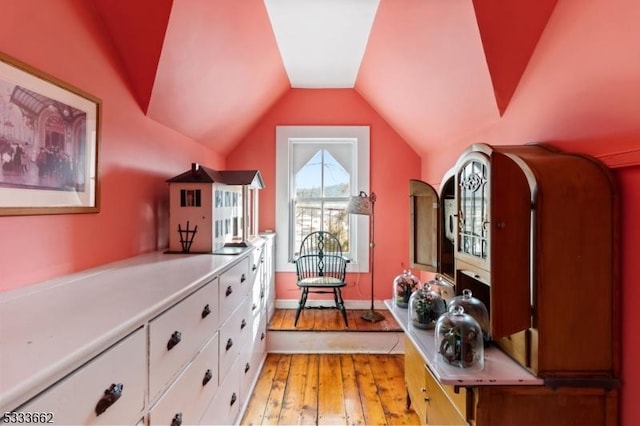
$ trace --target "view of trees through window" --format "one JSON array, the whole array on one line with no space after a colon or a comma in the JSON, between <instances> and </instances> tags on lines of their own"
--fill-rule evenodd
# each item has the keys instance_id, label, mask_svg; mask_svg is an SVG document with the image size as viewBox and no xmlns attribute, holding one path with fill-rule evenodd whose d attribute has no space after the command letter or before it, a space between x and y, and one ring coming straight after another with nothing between
<instances>
[{"instance_id":1,"label":"view of trees through window","mask_svg":"<svg viewBox=\"0 0 640 426\"><path fill-rule=\"evenodd\" d=\"M346 209L350 194L351 175L327 149L321 149L295 173L294 185L295 233L295 247L299 247L302 240L309 233L315 231L326 231L336 235L340 242L344 253L349 253L349 216Z\"/></svg>"}]
</instances>

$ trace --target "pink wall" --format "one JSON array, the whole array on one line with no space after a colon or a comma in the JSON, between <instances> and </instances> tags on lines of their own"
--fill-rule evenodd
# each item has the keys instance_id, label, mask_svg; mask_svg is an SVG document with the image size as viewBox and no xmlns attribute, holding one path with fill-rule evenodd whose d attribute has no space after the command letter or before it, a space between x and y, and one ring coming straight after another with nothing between
<instances>
[{"instance_id":1,"label":"pink wall","mask_svg":"<svg viewBox=\"0 0 640 426\"><path fill-rule=\"evenodd\" d=\"M43 2L35 0L3 0L0 30L0 51L71 84L101 99L103 107L99 174L101 194L101 211L97 214L0 217L0 292L164 247L167 241L167 184L163 181L189 168L193 160L214 167L223 167L223 159L187 138L145 117L133 97L120 65L102 29L82 0Z\"/></svg>"},{"instance_id":2,"label":"pink wall","mask_svg":"<svg viewBox=\"0 0 640 426\"><path fill-rule=\"evenodd\" d=\"M408 180L420 176L420 158L390 126L352 89L321 90L317 89L294 89L282 98L263 118L227 158L227 168L259 168L266 182L266 187L260 194L260 229L275 229L275 216L286 212L275 212L275 125L369 125L371 142L371 190L377 194L375 241L375 298L380 300L390 298L393 278L408 265ZM365 300L370 299L370 274L350 274L347 287L343 291L344 299ZM281 299L296 299L300 296L292 273L278 273L277 278L277 297Z\"/></svg>"}]
</instances>

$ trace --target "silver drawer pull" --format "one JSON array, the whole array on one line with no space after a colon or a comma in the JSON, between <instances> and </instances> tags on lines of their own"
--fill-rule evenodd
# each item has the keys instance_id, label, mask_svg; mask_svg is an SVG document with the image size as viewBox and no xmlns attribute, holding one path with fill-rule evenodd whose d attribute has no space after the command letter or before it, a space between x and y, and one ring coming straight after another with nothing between
<instances>
[{"instance_id":1,"label":"silver drawer pull","mask_svg":"<svg viewBox=\"0 0 640 426\"><path fill-rule=\"evenodd\" d=\"M119 383L120 384L112 384L109 388L104 391L104 394L97 404L95 408L95 412L97 416L101 415L104 412L119 399L122 394L123 388L123 384Z\"/></svg>"},{"instance_id":2,"label":"silver drawer pull","mask_svg":"<svg viewBox=\"0 0 640 426\"><path fill-rule=\"evenodd\" d=\"M181 340L181 333L178 331L174 331L167 343L167 350L170 350L178 344Z\"/></svg>"}]
</instances>

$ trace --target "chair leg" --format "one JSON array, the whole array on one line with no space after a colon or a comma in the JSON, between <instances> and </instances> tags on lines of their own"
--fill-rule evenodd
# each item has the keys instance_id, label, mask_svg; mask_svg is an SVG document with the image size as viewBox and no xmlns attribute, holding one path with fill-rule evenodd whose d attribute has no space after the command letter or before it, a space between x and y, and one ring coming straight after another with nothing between
<instances>
[{"instance_id":1,"label":"chair leg","mask_svg":"<svg viewBox=\"0 0 640 426\"><path fill-rule=\"evenodd\" d=\"M294 326L297 326L297 324L301 311L304 307L306 303L307 298L309 289L307 287L303 287L301 290L301 295L297 309L294 324Z\"/></svg>"},{"instance_id":2,"label":"chair leg","mask_svg":"<svg viewBox=\"0 0 640 426\"><path fill-rule=\"evenodd\" d=\"M345 325L347 328L349 327L348 322L346 310L344 304L344 302L341 295L341 289L339 288L334 288L334 297L336 301L336 306L342 313L343 318L345 323Z\"/></svg>"}]
</instances>

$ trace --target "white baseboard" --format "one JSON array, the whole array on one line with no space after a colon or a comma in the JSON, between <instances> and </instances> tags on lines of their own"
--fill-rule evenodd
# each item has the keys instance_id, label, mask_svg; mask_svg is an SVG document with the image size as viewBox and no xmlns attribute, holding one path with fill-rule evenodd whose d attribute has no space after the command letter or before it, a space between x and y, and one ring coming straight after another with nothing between
<instances>
[{"instance_id":1,"label":"white baseboard","mask_svg":"<svg viewBox=\"0 0 640 426\"><path fill-rule=\"evenodd\" d=\"M371 305L371 300L349 300L345 302L345 309L370 309ZM276 309L297 309L299 300L297 299L278 299L275 303ZM316 307L320 306L333 307L334 305L333 300L314 300L308 299L306 305L310 307ZM374 309L381 309L385 310L387 309L383 301L374 301Z\"/></svg>"}]
</instances>

